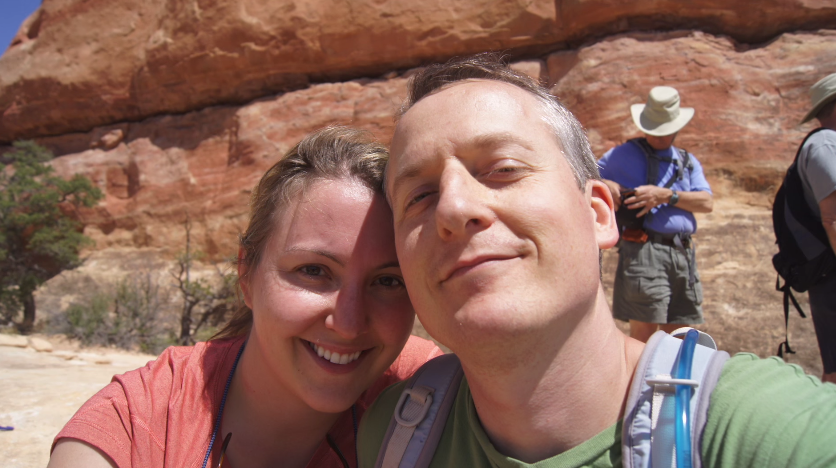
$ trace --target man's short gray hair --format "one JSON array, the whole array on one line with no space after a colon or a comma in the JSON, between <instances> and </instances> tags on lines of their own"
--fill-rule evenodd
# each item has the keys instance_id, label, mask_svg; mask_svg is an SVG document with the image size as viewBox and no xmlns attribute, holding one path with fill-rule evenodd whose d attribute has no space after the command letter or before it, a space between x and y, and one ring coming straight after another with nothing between
<instances>
[{"instance_id":1,"label":"man's short gray hair","mask_svg":"<svg viewBox=\"0 0 836 468\"><path fill-rule=\"evenodd\" d=\"M567 161L571 167L579 189L584 190L588 179L600 179L598 167L582 125L570 111L564 107L554 95L530 77L512 70L499 55L492 53L483 53L478 55L452 59L446 63L430 65L418 72L409 82L407 99L397 116L400 117L421 99L453 83L474 79L492 80L511 84L533 95L542 105L542 118L551 129L559 144Z\"/></svg>"}]
</instances>

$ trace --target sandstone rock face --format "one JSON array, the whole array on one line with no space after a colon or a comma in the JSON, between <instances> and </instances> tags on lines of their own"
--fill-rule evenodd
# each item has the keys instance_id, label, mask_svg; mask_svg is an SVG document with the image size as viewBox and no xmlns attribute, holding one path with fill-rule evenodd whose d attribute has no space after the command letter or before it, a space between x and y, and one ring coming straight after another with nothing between
<instances>
[{"instance_id":1,"label":"sandstone rock face","mask_svg":"<svg viewBox=\"0 0 836 468\"><path fill-rule=\"evenodd\" d=\"M386 78L313 85L308 88L264 98L243 106L218 106L187 114L156 117L139 122L99 127L90 132L39 139L59 156L52 164L61 175L87 174L107 195L96 209L84 212L85 232L96 240L98 249L121 247L169 249L169 256L184 248L186 214L192 219L194 246L213 256L227 257L235 253L237 237L246 224L249 192L267 168L308 132L329 124L350 124L369 130L384 142L390 139L394 124L393 116L404 97L408 75L391 74ZM685 106L697 108L696 117L681 133L677 143L696 154L711 177L729 177L751 192L775 187L804 134L813 125L797 126L809 103L807 88L821 76L833 71L836 61L835 32L824 31L817 33L787 34L761 47L741 47L730 39L699 32L621 35L568 52L560 52L515 63L513 67L547 83L588 129L594 152L600 156L607 149L638 134L629 115L629 104L645 102L650 87L664 83L679 88Z\"/></svg>"},{"instance_id":2,"label":"sandstone rock face","mask_svg":"<svg viewBox=\"0 0 836 468\"><path fill-rule=\"evenodd\" d=\"M98 208L84 212L87 234L97 241L97 248L128 247L169 248L171 254L185 247L184 221L187 214L193 222L192 238L198 248L212 256L228 256L236 251L237 237L247 222L249 194L264 172L307 133L330 124L351 124L368 130L381 140L389 141L394 125L393 115L405 96L406 79L402 77L377 80L360 80L343 83L314 85L307 89L263 99L242 107L213 107L185 115L157 117L140 122L96 129L89 133L46 138L39 141L61 156L52 162L58 173L65 175L80 173L86 175L106 193ZM114 135L122 135L111 149L103 141Z\"/></svg>"},{"instance_id":3,"label":"sandstone rock face","mask_svg":"<svg viewBox=\"0 0 836 468\"><path fill-rule=\"evenodd\" d=\"M766 0L755 3L713 0L636 2L628 0L491 0L441 1L377 0L365 2L226 0L127 2L123 0L44 0L41 9L25 22L13 44L0 59L0 142L80 131L161 114L187 112L222 103L242 103L282 91L302 88L309 83L365 76L416 66L423 62L487 50L506 50L523 55L573 47L587 41L626 31L693 29L725 35L749 44L768 40L783 32L816 29L836 24L836 4L828 0Z\"/></svg>"},{"instance_id":4,"label":"sandstone rock face","mask_svg":"<svg viewBox=\"0 0 836 468\"><path fill-rule=\"evenodd\" d=\"M758 182L769 168L785 170L804 134L816 126L814 122L799 127L799 121L809 108L808 86L836 69L836 31L823 31L809 34L786 34L761 47L740 46L730 39L697 32L659 35L633 34L614 37L574 51L551 54L547 60L552 91L576 114L587 129L594 152L599 156L608 149L640 134L630 118L630 104L645 103L649 89L658 85L673 86L679 90L683 106L696 108L695 117L677 138L677 144L692 151L709 170L723 169L736 175L753 190L764 189L763 184L776 180Z\"/></svg>"}]
</instances>

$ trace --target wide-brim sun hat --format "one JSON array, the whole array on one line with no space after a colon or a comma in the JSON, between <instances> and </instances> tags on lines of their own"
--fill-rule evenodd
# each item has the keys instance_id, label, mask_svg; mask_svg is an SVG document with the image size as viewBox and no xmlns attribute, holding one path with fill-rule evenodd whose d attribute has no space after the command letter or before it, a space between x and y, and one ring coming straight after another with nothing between
<instances>
[{"instance_id":1,"label":"wide-brim sun hat","mask_svg":"<svg viewBox=\"0 0 836 468\"><path fill-rule=\"evenodd\" d=\"M677 90L667 86L659 86L651 89L648 98L647 104L635 104L631 106L631 112L635 125L643 132L649 135L662 137L676 133L686 126L693 117L695 112L693 108L680 107L680 98Z\"/></svg>"},{"instance_id":2,"label":"wide-brim sun hat","mask_svg":"<svg viewBox=\"0 0 836 468\"><path fill-rule=\"evenodd\" d=\"M800 124L803 124L814 118L818 112L836 96L836 72L821 79L812 86L809 91L812 108L810 110L801 121Z\"/></svg>"}]
</instances>

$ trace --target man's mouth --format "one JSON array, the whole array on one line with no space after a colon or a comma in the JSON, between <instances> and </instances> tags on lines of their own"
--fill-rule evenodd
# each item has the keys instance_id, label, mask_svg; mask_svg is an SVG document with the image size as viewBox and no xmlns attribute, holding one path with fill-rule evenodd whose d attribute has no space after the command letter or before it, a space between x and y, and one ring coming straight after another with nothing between
<instances>
[{"instance_id":1,"label":"man's mouth","mask_svg":"<svg viewBox=\"0 0 836 468\"><path fill-rule=\"evenodd\" d=\"M466 260L457 262L452 268L450 272L443 278L442 282L444 282L458 276L465 274L469 271L483 264L508 260L516 256L496 255L485 255L483 256L479 256Z\"/></svg>"},{"instance_id":2,"label":"man's mouth","mask_svg":"<svg viewBox=\"0 0 836 468\"><path fill-rule=\"evenodd\" d=\"M343 354L333 352L311 342L308 342L311 347L318 356L335 364L339 364L344 365L352 362L358 359L362 352L363 351L357 351L353 353Z\"/></svg>"}]
</instances>

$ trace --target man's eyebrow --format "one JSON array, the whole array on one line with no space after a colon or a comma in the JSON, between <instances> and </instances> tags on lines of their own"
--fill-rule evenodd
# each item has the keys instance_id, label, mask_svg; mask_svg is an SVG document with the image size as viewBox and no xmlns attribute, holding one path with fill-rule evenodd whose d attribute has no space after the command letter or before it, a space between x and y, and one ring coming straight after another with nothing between
<instances>
[{"instance_id":1,"label":"man's eyebrow","mask_svg":"<svg viewBox=\"0 0 836 468\"><path fill-rule=\"evenodd\" d=\"M386 190L387 197L391 197L399 186L405 183L407 180L418 177L422 171L422 166L419 164L414 162L410 164L406 164L399 168L396 174L392 177L391 182L392 190Z\"/></svg>"},{"instance_id":2,"label":"man's eyebrow","mask_svg":"<svg viewBox=\"0 0 836 468\"><path fill-rule=\"evenodd\" d=\"M519 146L527 150L533 150L533 148L529 142L516 133L508 132L497 132L474 136L467 144L477 148L496 147L507 144L511 144Z\"/></svg>"},{"instance_id":3,"label":"man's eyebrow","mask_svg":"<svg viewBox=\"0 0 836 468\"><path fill-rule=\"evenodd\" d=\"M475 136L459 146L480 149L496 148L508 144L515 145L532 152L533 148L528 141L519 135L512 132L495 132ZM418 177L425 169L423 164L413 162L402 165L391 179L391 184L392 190L387 190L387 199L395 189L410 179Z\"/></svg>"}]
</instances>

